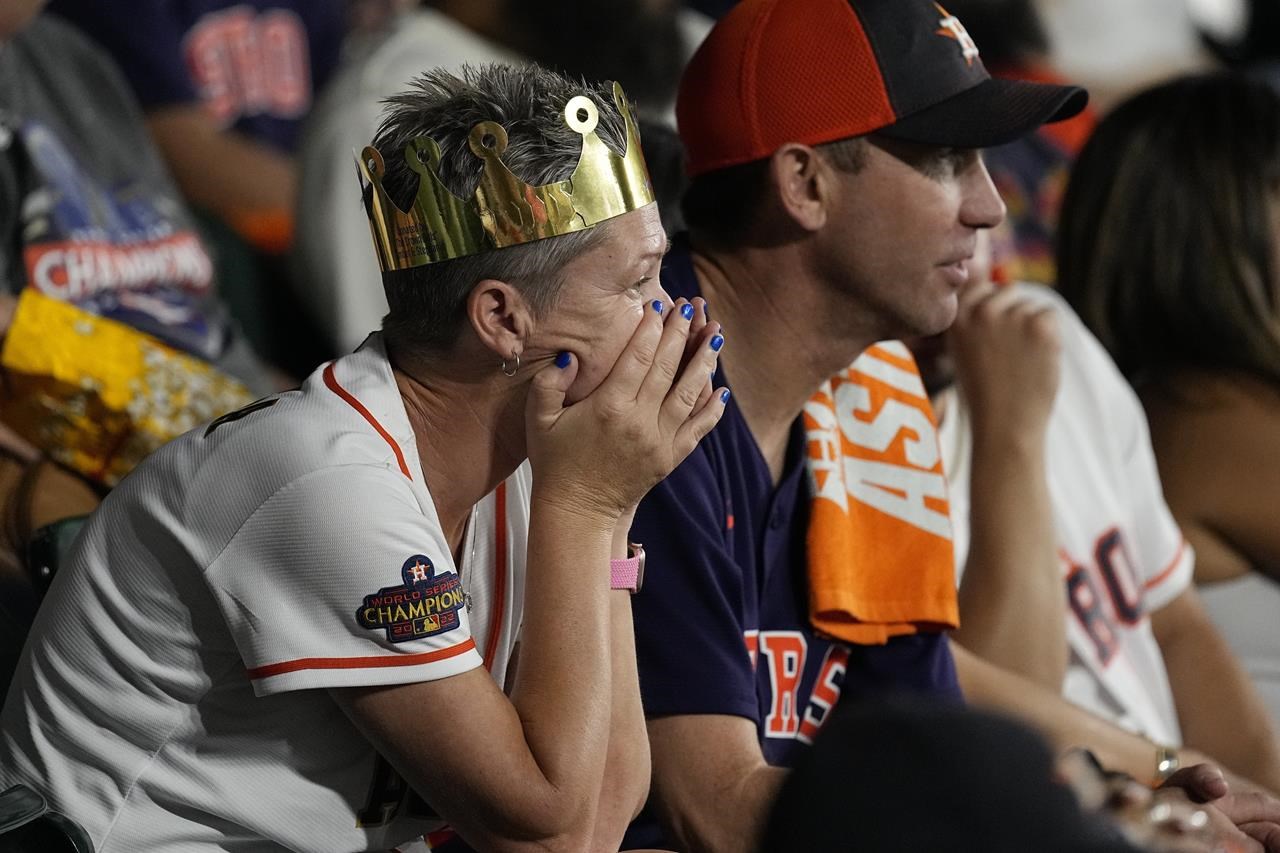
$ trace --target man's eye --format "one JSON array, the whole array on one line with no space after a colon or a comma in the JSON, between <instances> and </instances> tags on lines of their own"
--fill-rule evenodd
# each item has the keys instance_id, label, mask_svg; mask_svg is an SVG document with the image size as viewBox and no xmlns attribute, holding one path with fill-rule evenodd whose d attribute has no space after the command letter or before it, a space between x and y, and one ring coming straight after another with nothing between
<instances>
[{"instance_id":1,"label":"man's eye","mask_svg":"<svg viewBox=\"0 0 1280 853\"><path fill-rule=\"evenodd\" d=\"M966 169L974 155L973 151L968 149L946 148L937 151L924 165L923 172L930 177L938 179L946 178L961 173Z\"/></svg>"}]
</instances>

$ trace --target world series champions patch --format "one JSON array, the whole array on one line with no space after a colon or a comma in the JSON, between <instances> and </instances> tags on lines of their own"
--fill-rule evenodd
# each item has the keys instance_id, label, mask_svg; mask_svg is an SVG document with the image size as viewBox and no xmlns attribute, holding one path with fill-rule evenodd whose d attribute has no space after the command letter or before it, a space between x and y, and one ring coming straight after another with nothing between
<instances>
[{"instance_id":1,"label":"world series champions patch","mask_svg":"<svg viewBox=\"0 0 1280 853\"><path fill-rule=\"evenodd\" d=\"M425 638L454 629L460 625L458 610L465 605L465 597L458 574L450 572L437 573L432 561L424 555L414 555L404 562L401 571L403 584L385 588L364 597L362 606L356 611L357 623L362 627L375 630L384 629L389 642L405 642Z\"/></svg>"}]
</instances>

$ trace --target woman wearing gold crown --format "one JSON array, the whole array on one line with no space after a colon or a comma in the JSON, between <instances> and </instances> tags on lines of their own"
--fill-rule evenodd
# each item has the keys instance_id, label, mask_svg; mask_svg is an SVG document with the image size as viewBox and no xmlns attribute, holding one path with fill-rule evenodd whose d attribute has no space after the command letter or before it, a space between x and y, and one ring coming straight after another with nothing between
<instances>
[{"instance_id":1,"label":"woman wearing gold crown","mask_svg":"<svg viewBox=\"0 0 1280 853\"><path fill-rule=\"evenodd\" d=\"M642 581L643 550L626 539L633 507L719 421L726 395L709 382L723 339L700 303L672 302L657 283L665 242L628 106L617 87L582 86L536 68L485 67L454 76L431 73L390 103L384 124L357 164L391 309L382 328L355 353L321 367L299 390L269 397L186 435L153 455L117 488L90 521L43 607L4 710L0 786L25 783L86 829L97 850L285 848L338 851L436 846L454 834L478 850L614 850L648 789L648 752L636 680L629 597Z\"/></svg>"}]
</instances>

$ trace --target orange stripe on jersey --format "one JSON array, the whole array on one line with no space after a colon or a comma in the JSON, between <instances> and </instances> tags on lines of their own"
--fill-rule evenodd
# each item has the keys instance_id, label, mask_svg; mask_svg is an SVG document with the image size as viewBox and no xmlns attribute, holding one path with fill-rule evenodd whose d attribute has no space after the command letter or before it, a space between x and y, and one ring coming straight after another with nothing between
<instances>
[{"instance_id":1,"label":"orange stripe on jersey","mask_svg":"<svg viewBox=\"0 0 1280 853\"><path fill-rule=\"evenodd\" d=\"M494 599L491 610L490 627L484 660L485 669L491 671L500 637L505 603L507 572L506 487L506 482L498 484L495 496L496 511L495 528L495 562Z\"/></svg>"},{"instance_id":2,"label":"orange stripe on jersey","mask_svg":"<svg viewBox=\"0 0 1280 853\"><path fill-rule=\"evenodd\" d=\"M296 671L312 669L335 669L388 667L421 665L451 658L476 648L473 639L469 638L463 642L447 648L419 654L390 656L386 655L337 658L304 658L272 664L248 670L248 678L256 680Z\"/></svg>"},{"instance_id":3,"label":"orange stripe on jersey","mask_svg":"<svg viewBox=\"0 0 1280 853\"><path fill-rule=\"evenodd\" d=\"M413 480L400 447L394 439L359 401L338 383L334 374L334 365L331 361L324 369L323 378L327 387L341 398L366 419L393 450L400 469L406 478Z\"/></svg>"},{"instance_id":4,"label":"orange stripe on jersey","mask_svg":"<svg viewBox=\"0 0 1280 853\"><path fill-rule=\"evenodd\" d=\"M1174 556L1168 565L1157 575L1146 582L1144 586L1144 590L1151 590L1162 583L1176 570L1180 563L1187 544L1185 537L1181 537L1179 544Z\"/></svg>"}]
</instances>

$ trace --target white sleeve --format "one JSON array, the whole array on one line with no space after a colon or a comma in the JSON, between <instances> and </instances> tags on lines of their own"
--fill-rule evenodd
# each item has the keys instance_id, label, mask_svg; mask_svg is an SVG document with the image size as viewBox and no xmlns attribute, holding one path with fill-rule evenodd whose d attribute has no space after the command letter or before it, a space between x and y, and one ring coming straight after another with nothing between
<instances>
[{"instance_id":1,"label":"white sleeve","mask_svg":"<svg viewBox=\"0 0 1280 853\"><path fill-rule=\"evenodd\" d=\"M1054 294L1063 318L1064 356L1075 360L1106 418L1103 425L1119 457L1118 486L1127 491L1127 505L1132 513L1133 555L1139 582L1144 585L1144 601L1147 612L1159 611L1192 583L1194 555L1165 502L1144 411L1137 396L1100 343L1061 299Z\"/></svg>"},{"instance_id":2,"label":"white sleeve","mask_svg":"<svg viewBox=\"0 0 1280 853\"><path fill-rule=\"evenodd\" d=\"M421 510L408 484L398 473L371 466L351 465L324 469L299 478L276 492L251 516L206 571L207 581L233 636L257 696L302 689L408 683L444 678L482 665L470 632L463 591L443 534Z\"/></svg>"}]
</instances>

